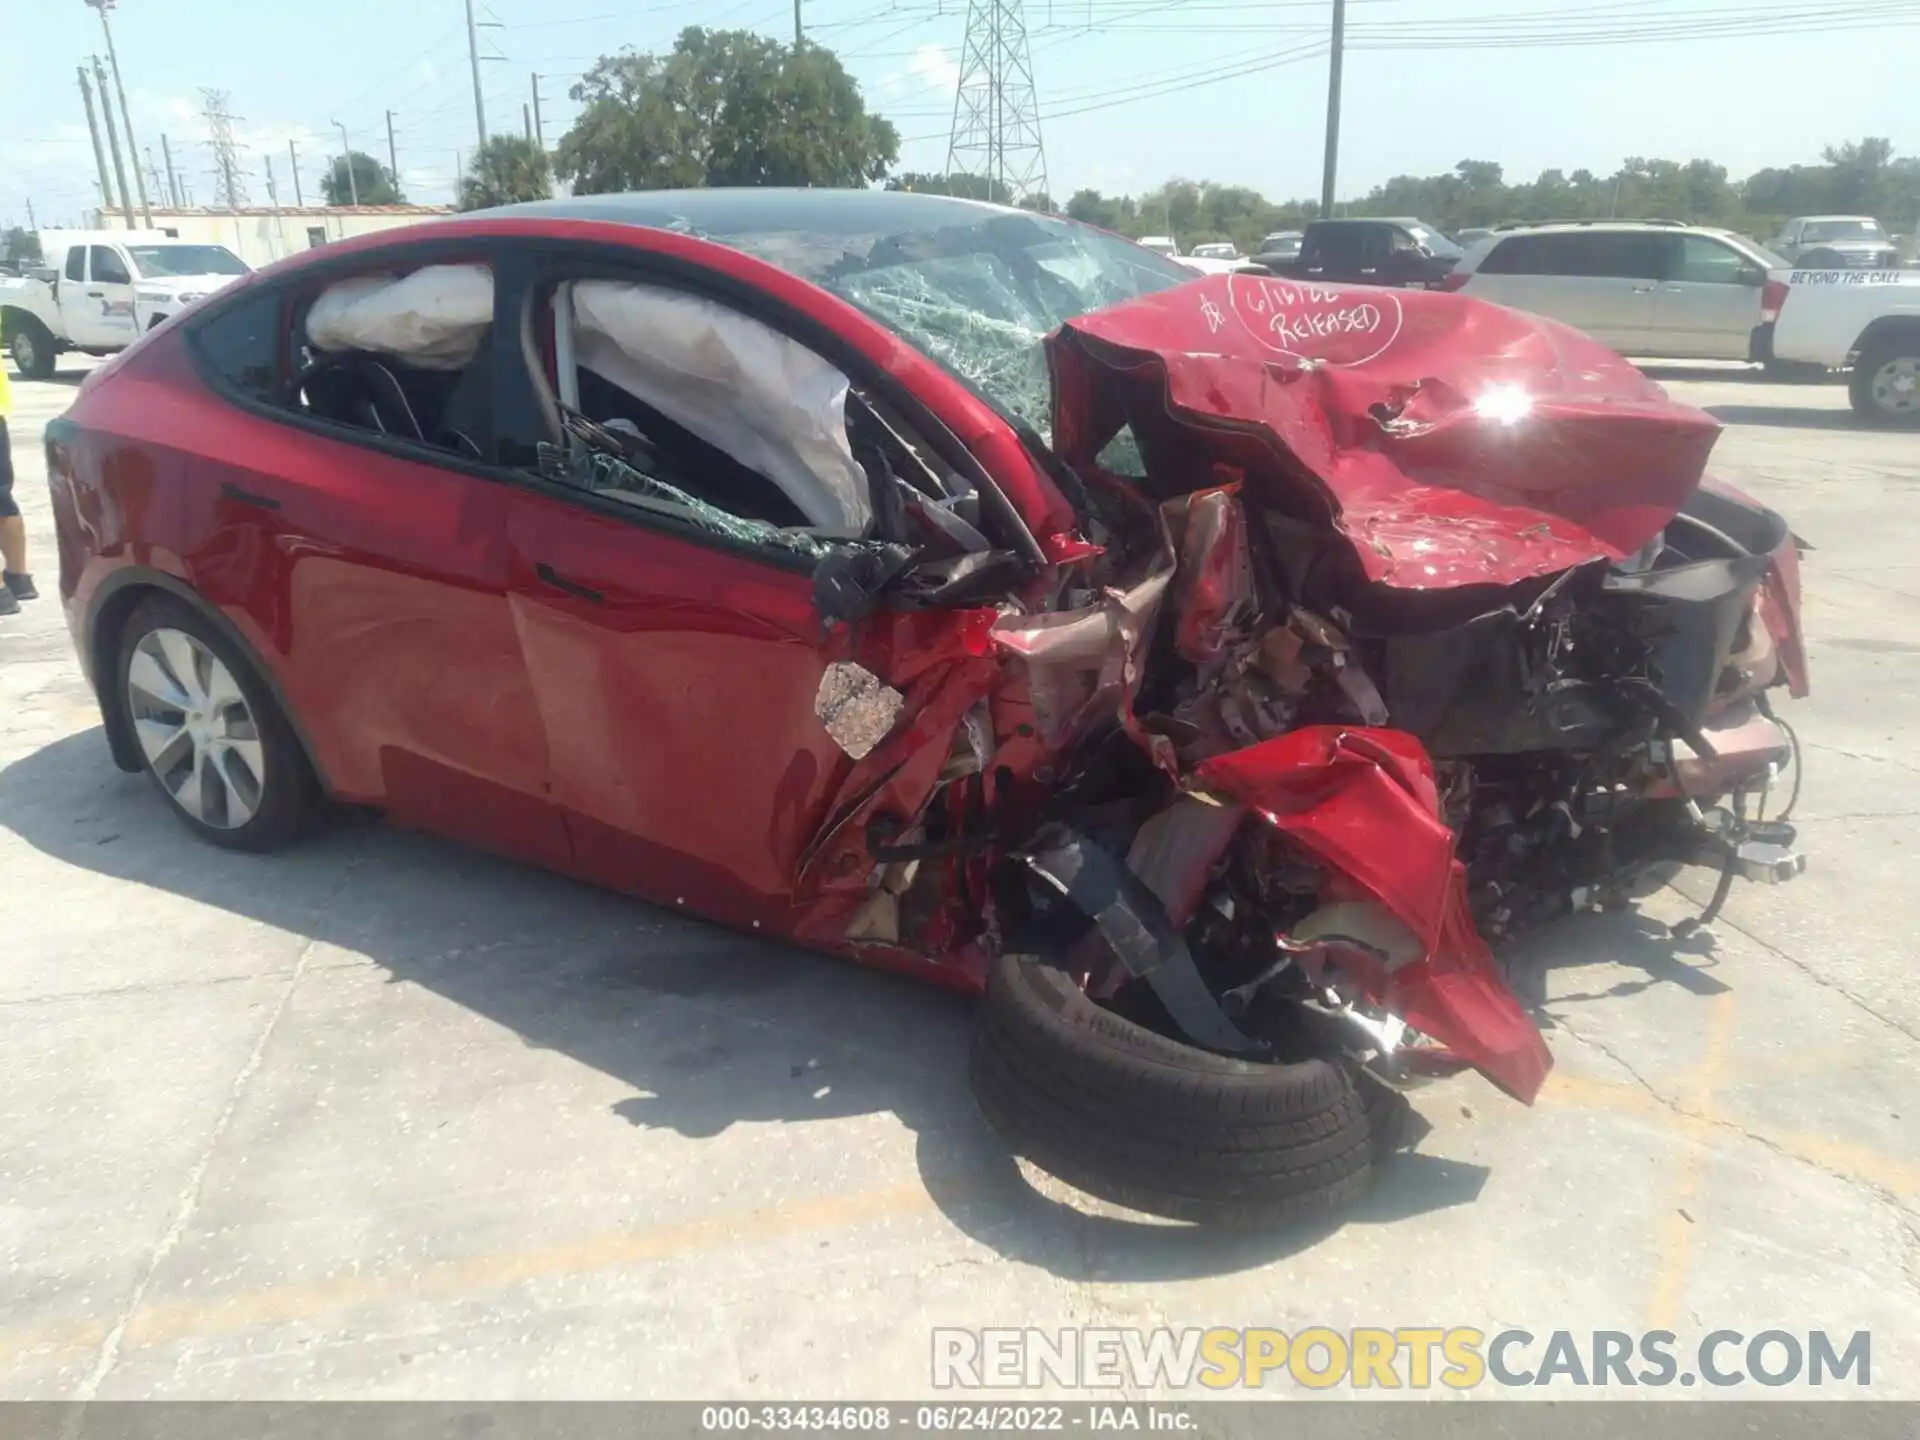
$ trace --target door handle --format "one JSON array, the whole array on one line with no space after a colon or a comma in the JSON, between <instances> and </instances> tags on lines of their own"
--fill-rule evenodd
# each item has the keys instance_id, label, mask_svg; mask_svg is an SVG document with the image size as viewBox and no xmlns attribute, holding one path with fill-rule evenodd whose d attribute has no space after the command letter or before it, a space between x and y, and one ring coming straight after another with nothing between
<instances>
[{"instance_id":1,"label":"door handle","mask_svg":"<svg viewBox=\"0 0 1920 1440\"><path fill-rule=\"evenodd\" d=\"M89 298L104 298L104 292L99 290L91 290L86 292Z\"/></svg>"},{"instance_id":2,"label":"door handle","mask_svg":"<svg viewBox=\"0 0 1920 1440\"><path fill-rule=\"evenodd\" d=\"M1632 293L1639 294L1645 294L1652 293L1658 288L1654 285L1635 286Z\"/></svg>"},{"instance_id":3,"label":"door handle","mask_svg":"<svg viewBox=\"0 0 1920 1440\"><path fill-rule=\"evenodd\" d=\"M604 603L604 596L602 592L561 575L548 564L543 562L535 564L536 574L543 583L564 593L595 603Z\"/></svg>"},{"instance_id":4,"label":"door handle","mask_svg":"<svg viewBox=\"0 0 1920 1440\"><path fill-rule=\"evenodd\" d=\"M222 497L242 505L269 510L280 510L281 502L273 497L248 491L231 482L223 482L221 488Z\"/></svg>"}]
</instances>

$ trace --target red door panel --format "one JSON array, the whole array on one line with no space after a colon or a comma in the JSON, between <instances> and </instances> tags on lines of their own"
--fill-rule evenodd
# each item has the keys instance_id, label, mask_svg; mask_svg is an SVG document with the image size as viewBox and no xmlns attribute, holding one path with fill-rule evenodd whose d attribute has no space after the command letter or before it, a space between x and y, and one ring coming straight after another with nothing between
<instances>
[{"instance_id":1,"label":"red door panel","mask_svg":"<svg viewBox=\"0 0 1920 1440\"><path fill-rule=\"evenodd\" d=\"M850 762L827 735L812 709L824 665L808 574L780 569L535 494L515 496L508 528L519 560L513 609L549 739L554 794L574 839L576 868L584 877L670 904L790 931L792 876Z\"/></svg>"},{"instance_id":2,"label":"red door panel","mask_svg":"<svg viewBox=\"0 0 1920 1440\"><path fill-rule=\"evenodd\" d=\"M122 376L106 424L122 437L105 464L107 487L137 457L141 484L117 486L125 505L140 504L139 545L125 558L176 573L238 624L275 674L336 797L379 806L396 819L559 868L570 858L564 829L548 797L545 739L507 598L506 487L429 462L402 458L250 413L200 389L180 361L142 355L147 364ZM151 384L144 371L168 371Z\"/></svg>"}]
</instances>

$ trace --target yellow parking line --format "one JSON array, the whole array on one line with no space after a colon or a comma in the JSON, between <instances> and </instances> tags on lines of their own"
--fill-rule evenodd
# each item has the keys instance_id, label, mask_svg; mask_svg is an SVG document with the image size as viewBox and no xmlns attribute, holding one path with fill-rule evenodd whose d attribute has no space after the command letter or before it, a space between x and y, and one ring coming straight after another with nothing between
<instances>
[{"instance_id":1,"label":"yellow parking line","mask_svg":"<svg viewBox=\"0 0 1920 1440\"><path fill-rule=\"evenodd\" d=\"M1659 1265L1655 1281L1648 1328L1674 1330L1686 1286L1706 1155L1706 1138L1714 1122L1709 1120L1722 1069L1731 1040L1733 1015L1733 991L1722 992L1709 1002L1703 1055L1684 1086L1680 1104L1687 1114L1674 1117L1686 1138L1675 1195L1660 1222Z\"/></svg>"},{"instance_id":2,"label":"yellow parking line","mask_svg":"<svg viewBox=\"0 0 1920 1440\"><path fill-rule=\"evenodd\" d=\"M542 1279L597 1273L644 1263L675 1259L731 1245L765 1244L790 1236L857 1225L928 1210L934 1204L923 1184L914 1184L820 1197L769 1208L634 1230L617 1230L537 1249L502 1251L441 1261L408 1270L373 1274L349 1273L206 1300L163 1302L144 1307L128 1325L128 1346L230 1333L259 1325L315 1319L346 1308L390 1301L461 1296ZM0 1366L21 1356L95 1347L104 1339L107 1327L98 1321L0 1331Z\"/></svg>"}]
</instances>

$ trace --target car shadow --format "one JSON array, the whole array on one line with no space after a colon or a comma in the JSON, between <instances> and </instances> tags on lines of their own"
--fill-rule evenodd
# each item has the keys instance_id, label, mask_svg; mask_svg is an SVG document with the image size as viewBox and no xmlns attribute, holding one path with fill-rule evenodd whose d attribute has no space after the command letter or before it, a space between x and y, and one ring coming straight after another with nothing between
<instances>
[{"instance_id":1,"label":"car shadow","mask_svg":"<svg viewBox=\"0 0 1920 1440\"><path fill-rule=\"evenodd\" d=\"M959 1230L996 1252L1067 1278L1157 1280L1228 1273L1273 1262L1323 1241L1343 1224L1387 1224L1478 1199L1487 1168L1414 1152L1394 1155L1363 1202L1334 1221L1264 1229L1224 1230L1156 1222L1109 1210L1046 1179L1032 1180L977 1115L965 1078L971 1002L919 982L718 928L614 894L351 813L335 813L292 850L267 858L189 842L143 778L114 770L97 727L52 743L0 770L0 824L48 856L115 880L168 892L345 952L313 963L352 965L365 956L397 983L416 984L511 1030L528 1045L563 1053L632 1089L611 1108L631 1124L697 1138L718 1136L737 1124L818 1121L890 1111L916 1135L916 1167L931 1199Z\"/></svg>"},{"instance_id":2,"label":"car shadow","mask_svg":"<svg viewBox=\"0 0 1920 1440\"><path fill-rule=\"evenodd\" d=\"M1724 404L1703 406L1707 412L1726 425L1803 429L1835 429L1858 430L1863 428L1860 421L1850 409Z\"/></svg>"}]
</instances>

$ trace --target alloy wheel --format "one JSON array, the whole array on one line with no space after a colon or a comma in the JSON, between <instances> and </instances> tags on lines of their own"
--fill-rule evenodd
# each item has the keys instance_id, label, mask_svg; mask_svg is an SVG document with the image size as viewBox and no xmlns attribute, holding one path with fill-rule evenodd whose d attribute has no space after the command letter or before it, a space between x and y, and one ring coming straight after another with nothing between
<instances>
[{"instance_id":1,"label":"alloy wheel","mask_svg":"<svg viewBox=\"0 0 1920 1440\"><path fill-rule=\"evenodd\" d=\"M16 332L11 341L11 351L16 367L23 376L31 376L36 369L38 361L37 348L33 337L25 327Z\"/></svg>"},{"instance_id":2,"label":"alloy wheel","mask_svg":"<svg viewBox=\"0 0 1920 1440\"><path fill-rule=\"evenodd\" d=\"M125 681L128 705L137 737L150 769L174 802L193 819L213 829L236 830L246 825L259 810L264 791L265 753L255 716L231 670L200 639L180 629L160 628L147 632L132 649Z\"/></svg>"},{"instance_id":3,"label":"alloy wheel","mask_svg":"<svg viewBox=\"0 0 1920 1440\"><path fill-rule=\"evenodd\" d=\"M1873 374L1870 388L1875 405L1889 415L1906 417L1920 412L1920 356L1900 356L1884 362Z\"/></svg>"}]
</instances>

